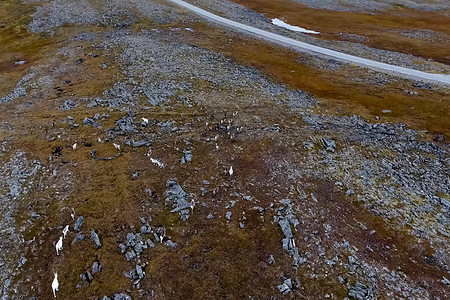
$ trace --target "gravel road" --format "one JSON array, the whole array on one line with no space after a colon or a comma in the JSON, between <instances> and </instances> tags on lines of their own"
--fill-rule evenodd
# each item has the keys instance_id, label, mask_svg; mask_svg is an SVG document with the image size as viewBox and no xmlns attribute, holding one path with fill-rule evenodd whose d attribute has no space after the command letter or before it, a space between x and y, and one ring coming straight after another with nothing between
<instances>
[{"instance_id":1,"label":"gravel road","mask_svg":"<svg viewBox=\"0 0 450 300\"><path fill-rule=\"evenodd\" d=\"M264 39L286 46L291 47L297 50L310 52L334 58L339 60L354 63L366 67L391 74L399 75L403 77L408 78L423 80L441 83L446 85L450 85L450 75L429 73L393 65L388 64L367 59L347 54L305 43L260 29L224 18L192 5L180 0L169 0L172 2L197 14L214 21L227 26L246 32Z\"/></svg>"}]
</instances>

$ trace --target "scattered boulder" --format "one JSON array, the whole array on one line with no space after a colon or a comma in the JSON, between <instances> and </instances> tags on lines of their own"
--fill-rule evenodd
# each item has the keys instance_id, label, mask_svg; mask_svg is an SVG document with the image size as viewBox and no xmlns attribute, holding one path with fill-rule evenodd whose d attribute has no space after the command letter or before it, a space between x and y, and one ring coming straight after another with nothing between
<instances>
[{"instance_id":1,"label":"scattered boulder","mask_svg":"<svg viewBox=\"0 0 450 300\"><path fill-rule=\"evenodd\" d=\"M133 120L134 114L130 112L127 116L123 117L115 122L116 128L115 127L116 134L123 135L127 134L128 133L133 133L137 132L136 127Z\"/></svg>"},{"instance_id":2,"label":"scattered boulder","mask_svg":"<svg viewBox=\"0 0 450 300\"><path fill-rule=\"evenodd\" d=\"M79 232L82 230L83 220L84 222L84 217L82 216L80 216L75 223L74 228L75 231Z\"/></svg>"},{"instance_id":3,"label":"scattered boulder","mask_svg":"<svg viewBox=\"0 0 450 300\"><path fill-rule=\"evenodd\" d=\"M152 229L150 225L145 225L141 226L141 233L144 234L148 234L152 233Z\"/></svg>"},{"instance_id":4,"label":"scattered boulder","mask_svg":"<svg viewBox=\"0 0 450 300\"><path fill-rule=\"evenodd\" d=\"M140 256L143 252L144 249L143 246L142 242L139 242L133 247L135 252L136 252L137 256Z\"/></svg>"},{"instance_id":5,"label":"scattered boulder","mask_svg":"<svg viewBox=\"0 0 450 300\"><path fill-rule=\"evenodd\" d=\"M187 193L185 192L179 184L177 184L177 179L173 178L168 180L166 184L167 188L165 192L166 197L165 201L166 205L171 205L175 208L170 212L179 212L181 221L185 221L188 219L191 206L191 204L187 201L188 197Z\"/></svg>"},{"instance_id":6,"label":"scattered boulder","mask_svg":"<svg viewBox=\"0 0 450 300\"><path fill-rule=\"evenodd\" d=\"M72 240L72 244L74 244L79 241L85 240L85 235L80 232L78 232L75 237L73 241Z\"/></svg>"},{"instance_id":7,"label":"scattered boulder","mask_svg":"<svg viewBox=\"0 0 450 300\"><path fill-rule=\"evenodd\" d=\"M93 230L91 230L91 239L93 242L96 248L99 249L99 248L103 246L102 245L99 238L98 234Z\"/></svg>"},{"instance_id":8,"label":"scattered boulder","mask_svg":"<svg viewBox=\"0 0 450 300\"><path fill-rule=\"evenodd\" d=\"M346 191L346 196L350 196L356 193L351 189L350 189Z\"/></svg>"},{"instance_id":9,"label":"scattered boulder","mask_svg":"<svg viewBox=\"0 0 450 300\"><path fill-rule=\"evenodd\" d=\"M115 294L114 296L114 300L132 300L132 299L129 295L122 293L118 294Z\"/></svg>"},{"instance_id":10,"label":"scattered boulder","mask_svg":"<svg viewBox=\"0 0 450 300\"><path fill-rule=\"evenodd\" d=\"M83 121L83 125L90 126L94 125L95 121L91 118L85 118Z\"/></svg>"},{"instance_id":11,"label":"scattered boulder","mask_svg":"<svg viewBox=\"0 0 450 300\"><path fill-rule=\"evenodd\" d=\"M164 244L170 248L175 249L177 247L177 243L172 242L171 240L167 240Z\"/></svg>"},{"instance_id":12,"label":"scattered boulder","mask_svg":"<svg viewBox=\"0 0 450 300\"><path fill-rule=\"evenodd\" d=\"M284 295L289 294L287 293L291 292L292 287L292 283L291 279L286 279L282 284L277 286L278 290Z\"/></svg>"},{"instance_id":13,"label":"scattered boulder","mask_svg":"<svg viewBox=\"0 0 450 300\"><path fill-rule=\"evenodd\" d=\"M184 154L182 158L181 159L181 163L184 164L187 162L191 162L192 160L192 154L191 150L183 150Z\"/></svg>"},{"instance_id":14,"label":"scattered boulder","mask_svg":"<svg viewBox=\"0 0 450 300\"><path fill-rule=\"evenodd\" d=\"M326 138L324 138L320 141L322 141L322 144L325 150L328 151L335 152L336 146L336 144L334 140Z\"/></svg>"},{"instance_id":15,"label":"scattered boulder","mask_svg":"<svg viewBox=\"0 0 450 300\"><path fill-rule=\"evenodd\" d=\"M309 141L305 141L304 143L303 141L303 147L306 149L310 150L314 148L314 143Z\"/></svg>"},{"instance_id":16,"label":"scattered boulder","mask_svg":"<svg viewBox=\"0 0 450 300\"><path fill-rule=\"evenodd\" d=\"M127 261L131 261L136 258L136 255L134 251L132 250L128 252L125 255L125 256L127 260Z\"/></svg>"},{"instance_id":17,"label":"scattered boulder","mask_svg":"<svg viewBox=\"0 0 450 300\"><path fill-rule=\"evenodd\" d=\"M450 279L449 281L446 277L442 277L444 278L440 281L445 285L450 285Z\"/></svg>"},{"instance_id":18,"label":"scattered boulder","mask_svg":"<svg viewBox=\"0 0 450 300\"><path fill-rule=\"evenodd\" d=\"M148 139L144 139L146 140L134 141L133 140L131 144L133 148L144 147L142 146L148 147L152 144L152 140Z\"/></svg>"},{"instance_id":19,"label":"scattered boulder","mask_svg":"<svg viewBox=\"0 0 450 300\"><path fill-rule=\"evenodd\" d=\"M92 266L92 274L98 273L101 272L102 268L99 262L97 261L95 261Z\"/></svg>"},{"instance_id":20,"label":"scattered boulder","mask_svg":"<svg viewBox=\"0 0 450 300\"><path fill-rule=\"evenodd\" d=\"M146 243L149 248L154 248L155 246L155 244L149 239L147 239Z\"/></svg>"},{"instance_id":21,"label":"scattered boulder","mask_svg":"<svg viewBox=\"0 0 450 300\"><path fill-rule=\"evenodd\" d=\"M91 275L90 271L87 271L86 273L86 277L88 282L91 283L93 280L94 279L92 273Z\"/></svg>"},{"instance_id":22,"label":"scattered boulder","mask_svg":"<svg viewBox=\"0 0 450 300\"><path fill-rule=\"evenodd\" d=\"M66 100L61 104L60 109L65 111L74 109L77 105L74 101L70 100Z\"/></svg>"},{"instance_id":23,"label":"scattered boulder","mask_svg":"<svg viewBox=\"0 0 450 300\"><path fill-rule=\"evenodd\" d=\"M136 271L139 278L140 279L144 278L145 274L143 270L142 266L138 265L136 265Z\"/></svg>"},{"instance_id":24,"label":"scattered boulder","mask_svg":"<svg viewBox=\"0 0 450 300\"><path fill-rule=\"evenodd\" d=\"M34 219L40 218L41 216L35 212L34 211L31 215L31 218Z\"/></svg>"},{"instance_id":25,"label":"scattered boulder","mask_svg":"<svg viewBox=\"0 0 450 300\"><path fill-rule=\"evenodd\" d=\"M300 224L298 220L293 213L291 201L288 199L284 199L279 202L284 205L277 209L277 216L274 217L274 221L279 224L284 235L284 239L282 241L283 249L289 253L293 258L293 264L294 268L297 268L299 264L305 263L306 259L300 256L294 240L291 225L295 228Z\"/></svg>"},{"instance_id":26,"label":"scattered boulder","mask_svg":"<svg viewBox=\"0 0 450 300\"><path fill-rule=\"evenodd\" d=\"M350 288L348 292L348 296L357 300L362 300L371 299L370 297L372 293L370 288L368 288L364 285L359 282L356 282L356 284Z\"/></svg>"}]
</instances>

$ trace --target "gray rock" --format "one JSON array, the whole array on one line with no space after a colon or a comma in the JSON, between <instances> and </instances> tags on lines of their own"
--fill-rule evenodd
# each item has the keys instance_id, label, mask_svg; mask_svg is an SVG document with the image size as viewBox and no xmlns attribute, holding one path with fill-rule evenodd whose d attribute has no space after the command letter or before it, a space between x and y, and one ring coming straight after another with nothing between
<instances>
[{"instance_id":1,"label":"gray rock","mask_svg":"<svg viewBox=\"0 0 450 300\"><path fill-rule=\"evenodd\" d=\"M274 263L275 261L274 257L272 256L274 255L270 255L267 261L268 264L270 265Z\"/></svg>"},{"instance_id":2,"label":"gray rock","mask_svg":"<svg viewBox=\"0 0 450 300\"><path fill-rule=\"evenodd\" d=\"M191 207L190 203L187 200L188 196L186 192L182 188L181 186L177 184L177 179L173 178L168 180L166 184L167 188L165 192L166 197L165 202L167 206L171 204L173 208L171 212L179 212L181 221L185 221L188 219Z\"/></svg>"},{"instance_id":3,"label":"gray rock","mask_svg":"<svg viewBox=\"0 0 450 300\"><path fill-rule=\"evenodd\" d=\"M111 300L111 298L106 296L105 296L101 299L104 300Z\"/></svg>"},{"instance_id":4,"label":"gray rock","mask_svg":"<svg viewBox=\"0 0 450 300\"><path fill-rule=\"evenodd\" d=\"M211 214L208 214L207 219L213 219L214 218L213 214L209 213Z\"/></svg>"},{"instance_id":5,"label":"gray rock","mask_svg":"<svg viewBox=\"0 0 450 300\"><path fill-rule=\"evenodd\" d=\"M284 295L287 295L290 291L291 293L291 290L287 284L285 283L282 284L277 286L278 290Z\"/></svg>"},{"instance_id":6,"label":"gray rock","mask_svg":"<svg viewBox=\"0 0 450 300\"><path fill-rule=\"evenodd\" d=\"M99 249L99 248L103 246L102 245L99 238L98 234L93 230L91 230L91 239L93 242L96 248Z\"/></svg>"},{"instance_id":7,"label":"gray rock","mask_svg":"<svg viewBox=\"0 0 450 300\"><path fill-rule=\"evenodd\" d=\"M239 225L240 228L243 229L245 228L245 224L242 222L240 222Z\"/></svg>"},{"instance_id":8,"label":"gray rock","mask_svg":"<svg viewBox=\"0 0 450 300\"><path fill-rule=\"evenodd\" d=\"M144 234L148 234L152 233L152 229L150 225L145 225L141 226L141 233Z\"/></svg>"},{"instance_id":9,"label":"gray rock","mask_svg":"<svg viewBox=\"0 0 450 300\"><path fill-rule=\"evenodd\" d=\"M92 274L94 274L100 272L101 272L102 268L99 262L97 261L95 261L92 266Z\"/></svg>"},{"instance_id":10,"label":"gray rock","mask_svg":"<svg viewBox=\"0 0 450 300\"><path fill-rule=\"evenodd\" d=\"M227 220L231 220L232 212L228 211L227 213L226 211L226 218Z\"/></svg>"},{"instance_id":11,"label":"gray rock","mask_svg":"<svg viewBox=\"0 0 450 300\"><path fill-rule=\"evenodd\" d=\"M418 81L413 83L413 86L424 90L433 90L433 85L431 83L420 81Z\"/></svg>"},{"instance_id":12,"label":"gray rock","mask_svg":"<svg viewBox=\"0 0 450 300\"><path fill-rule=\"evenodd\" d=\"M132 300L132 299L129 295L122 293L118 294L115 294L114 296L114 300Z\"/></svg>"},{"instance_id":13,"label":"gray rock","mask_svg":"<svg viewBox=\"0 0 450 300\"><path fill-rule=\"evenodd\" d=\"M130 247L134 247L137 243L138 242L138 238L135 234L131 233L128 233L126 238L127 240L126 245Z\"/></svg>"},{"instance_id":14,"label":"gray rock","mask_svg":"<svg viewBox=\"0 0 450 300\"><path fill-rule=\"evenodd\" d=\"M21 268L27 261L27 260L23 255L19 260L18 264L18 268Z\"/></svg>"},{"instance_id":15,"label":"gray rock","mask_svg":"<svg viewBox=\"0 0 450 300\"><path fill-rule=\"evenodd\" d=\"M440 281L445 285L450 285L450 279L449 281L446 277L442 277L444 278Z\"/></svg>"},{"instance_id":16,"label":"gray rock","mask_svg":"<svg viewBox=\"0 0 450 300\"><path fill-rule=\"evenodd\" d=\"M154 236L157 243L160 243L161 241L160 236L155 232L154 231Z\"/></svg>"},{"instance_id":17,"label":"gray rock","mask_svg":"<svg viewBox=\"0 0 450 300\"><path fill-rule=\"evenodd\" d=\"M125 245L121 244L119 244L120 252L122 254L124 254L126 251L127 247Z\"/></svg>"},{"instance_id":18,"label":"gray rock","mask_svg":"<svg viewBox=\"0 0 450 300\"><path fill-rule=\"evenodd\" d=\"M172 242L171 240L167 240L164 244L170 248L175 249L177 247L177 243Z\"/></svg>"},{"instance_id":19,"label":"gray rock","mask_svg":"<svg viewBox=\"0 0 450 300\"><path fill-rule=\"evenodd\" d=\"M132 142L132 147L136 148L139 147L144 147L142 146L148 147L152 144L152 140L148 139L145 140L135 141Z\"/></svg>"},{"instance_id":20,"label":"gray rock","mask_svg":"<svg viewBox=\"0 0 450 300\"><path fill-rule=\"evenodd\" d=\"M326 138L321 139L324 149L327 151L335 152L336 146L336 144L334 140Z\"/></svg>"},{"instance_id":21,"label":"gray rock","mask_svg":"<svg viewBox=\"0 0 450 300\"><path fill-rule=\"evenodd\" d=\"M124 276L132 280L137 280L139 278L135 269L131 269L133 270L130 270L126 272L125 271L123 272Z\"/></svg>"},{"instance_id":22,"label":"gray rock","mask_svg":"<svg viewBox=\"0 0 450 300\"><path fill-rule=\"evenodd\" d=\"M142 267L140 265L136 265L136 270L137 274L140 279L144 278L144 273Z\"/></svg>"},{"instance_id":23,"label":"gray rock","mask_svg":"<svg viewBox=\"0 0 450 300\"><path fill-rule=\"evenodd\" d=\"M285 237L282 241L282 245L283 249L289 253L293 258L293 264L294 268L297 268L299 263L304 263L306 260L299 255L298 249L295 244L292 231L291 224L294 228L299 225L299 221L295 216L293 212L291 203L289 199L284 199L279 201L284 205L277 209L277 216L274 218L275 222L278 222Z\"/></svg>"},{"instance_id":24,"label":"gray rock","mask_svg":"<svg viewBox=\"0 0 450 300\"><path fill-rule=\"evenodd\" d=\"M74 109L77 105L74 101L70 100L66 100L61 104L60 109L65 111Z\"/></svg>"},{"instance_id":25,"label":"gray rock","mask_svg":"<svg viewBox=\"0 0 450 300\"><path fill-rule=\"evenodd\" d=\"M354 194L355 192L351 189L350 189L346 191L346 196L349 196Z\"/></svg>"},{"instance_id":26,"label":"gray rock","mask_svg":"<svg viewBox=\"0 0 450 300\"><path fill-rule=\"evenodd\" d=\"M141 242L137 243L134 247L135 253L136 251L137 256L140 256L142 254L144 249L143 248L143 244Z\"/></svg>"},{"instance_id":27,"label":"gray rock","mask_svg":"<svg viewBox=\"0 0 450 300\"><path fill-rule=\"evenodd\" d=\"M132 250L128 252L125 255L125 256L127 260L127 261L131 261L136 258L136 255L134 251Z\"/></svg>"},{"instance_id":28,"label":"gray rock","mask_svg":"<svg viewBox=\"0 0 450 300\"><path fill-rule=\"evenodd\" d=\"M88 280L86 275L87 274L84 273L80 274L80 279L84 281L87 281Z\"/></svg>"},{"instance_id":29,"label":"gray rock","mask_svg":"<svg viewBox=\"0 0 450 300\"><path fill-rule=\"evenodd\" d=\"M124 135L128 133L133 133L137 132L136 127L134 124L133 118L133 114L129 112L128 116L126 116L120 119L115 122L116 126L116 133L119 134Z\"/></svg>"},{"instance_id":30,"label":"gray rock","mask_svg":"<svg viewBox=\"0 0 450 300\"><path fill-rule=\"evenodd\" d=\"M34 211L31 215L31 218L34 219L40 218L41 216L35 212Z\"/></svg>"},{"instance_id":31,"label":"gray rock","mask_svg":"<svg viewBox=\"0 0 450 300\"><path fill-rule=\"evenodd\" d=\"M182 165L183 164L187 162L191 162L192 160L192 154L191 150L183 150L184 154L181 160Z\"/></svg>"},{"instance_id":32,"label":"gray rock","mask_svg":"<svg viewBox=\"0 0 450 300\"><path fill-rule=\"evenodd\" d=\"M75 223L74 228L75 231L79 232L82 230L83 220L84 222L84 217L82 216L80 216Z\"/></svg>"},{"instance_id":33,"label":"gray rock","mask_svg":"<svg viewBox=\"0 0 450 300\"><path fill-rule=\"evenodd\" d=\"M306 149L310 150L314 148L314 143L307 141L305 142L303 142L303 147Z\"/></svg>"},{"instance_id":34,"label":"gray rock","mask_svg":"<svg viewBox=\"0 0 450 300\"><path fill-rule=\"evenodd\" d=\"M85 235L80 232L78 232L75 237L73 241L72 240L72 244L74 244L79 241L85 240Z\"/></svg>"},{"instance_id":35,"label":"gray rock","mask_svg":"<svg viewBox=\"0 0 450 300\"><path fill-rule=\"evenodd\" d=\"M349 289L348 296L353 298L357 300L364 300L369 299L371 293L369 289L364 285L358 282L356 282L356 284Z\"/></svg>"},{"instance_id":36,"label":"gray rock","mask_svg":"<svg viewBox=\"0 0 450 300\"><path fill-rule=\"evenodd\" d=\"M147 239L146 243L149 248L155 248L155 244L149 239Z\"/></svg>"},{"instance_id":37,"label":"gray rock","mask_svg":"<svg viewBox=\"0 0 450 300\"><path fill-rule=\"evenodd\" d=\"M90 283L92 282L94 278L92 274L91 275L90 271L87 271L86 274L87 281Z\"/></svg>"},{"instance_id":38,"label":"gray rock","mask_svg":"<svg viewBox=\"0 0 450 300\"><path fill-rule=\"evenodd\" d=\"M439 198L439 204L440 204L442 208L449 210L450 210L450 201L449 201L444 198Z\"/></svg>"},{"instance_id":39,"label":"gray rock","mask_svg":"<svg viewBox=\"0 0 450 300\"><path fill-rule=\"evenodd\" d=\"M91 118L86 118L83 120L83 124L87 126L91 126L94 125L95 121Z\"/></svg>"}]
</instances>

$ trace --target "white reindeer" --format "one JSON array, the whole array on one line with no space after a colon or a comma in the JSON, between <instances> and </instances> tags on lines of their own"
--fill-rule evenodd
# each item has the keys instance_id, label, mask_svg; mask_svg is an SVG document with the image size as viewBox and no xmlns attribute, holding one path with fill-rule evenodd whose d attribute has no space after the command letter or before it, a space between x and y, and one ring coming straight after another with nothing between
<instances>
[{"instance_id":1,"label":"white reindeer","mask_svg":"<svg viewBox=\"0 0 450 300\"><path fill-rule=\"evenodd\" d=\"M56 297L56 291L59 291L59 283L57 278L58 276L56 272L55 271L54 276L55 276L52 283L52 289L54 296L55 299Z\"/></svg>"},{"instance_id":2,"label":"white reindeer","mask_svg":"<svg viewBox=\"0 0 450 300\"><path fill-rule=\"evenodd\" d=\"M234 173L233 168L232 166L231 166L228 172L230 177L233 176Z\"/></svg>"},{"instance_id":3,"label":"white reindeer","mask_svg":"<svg viewBox=\"0 0 450 300\"><path fill-rule=\"evenodd\" d=\"M190 203L190 207L193 213L194 208L196 204L196 202L193 198Z\"/></svg>"},{"instance_id":4,"label":"white reindeer","mask_svg":"<svg viewBox=\"0 0 450 300\"><path fill-rule=\"evenodd\" d=\"M114 147L118 150L121 151L120 147L121 146L115 143L113 143Z\"/></svg>"},{"instance_id":5,"label":"white reindeer","mask_svg":"<svg viewBox=\"0 0 450 300\"><path fill-rule=\"evenodd\" d=\"M55 246L57 254L58 256L59 254L59 250L60 252L63 248L63 237L61 236L59 240L56 244Z\"/></svg>"},{"instance_id":6,"label":"white reindeer","mask_svg":"<svg viewBox=\"0 0 450 300\"><path fill-rule=\"evenodd\" d=\"M69 225L66 225L63 230L62 232L63 234L63 238L65 238L69 230Z\"/></svg>"},{"instance_id":7,"label":"white reindeer","mask_svg":"<svg viewBox=\"0 0 450 300\"><path fill-rule=\"evenodd\" d=\"M77 142L75 142L72 146L73 150L75 151L77 148Z\"/></svg>"}]
</instances>

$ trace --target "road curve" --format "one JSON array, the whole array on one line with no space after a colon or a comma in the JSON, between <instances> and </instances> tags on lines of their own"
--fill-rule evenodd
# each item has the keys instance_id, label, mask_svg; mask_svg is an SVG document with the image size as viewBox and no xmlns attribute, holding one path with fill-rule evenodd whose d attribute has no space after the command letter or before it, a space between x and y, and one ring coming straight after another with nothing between
<instances>
[{"instance_id":1,"label":"road curve","mask_svg":"<svg viewBox=\"0 0 450 300\"><path fill-rule=\"evenodd\" d=\"M169 0L169 1L208 19L235 29L249 33L254 36L304 52L311 52L327 56L339 60L352 63L379 71L412 79L429 81L444 84L450 86L450 75L429 73L416 70L393 65L359 57L320 47L306 43L250 26L221 17L205 10L180 0Z\"/></svg>"}]
</instances>

